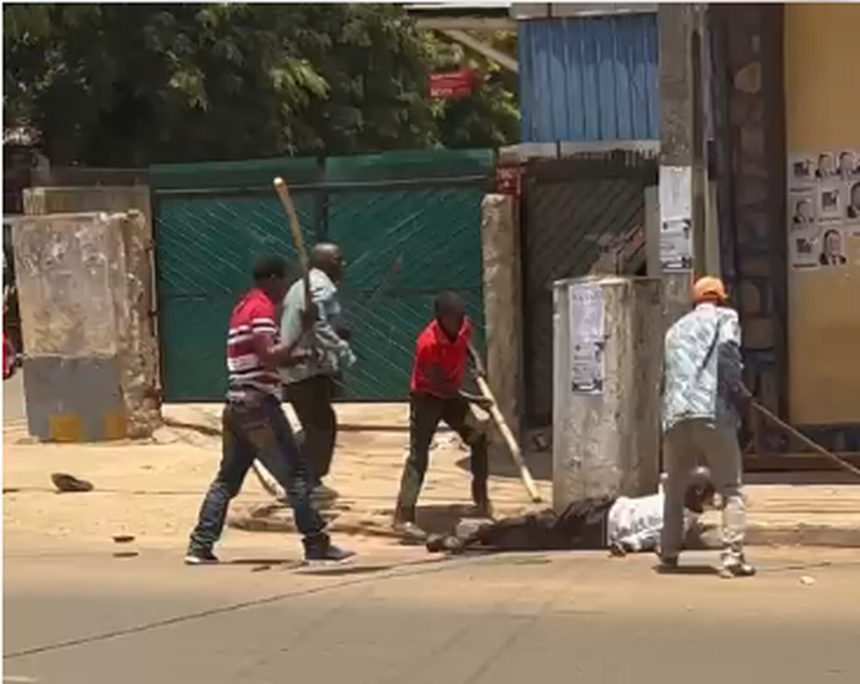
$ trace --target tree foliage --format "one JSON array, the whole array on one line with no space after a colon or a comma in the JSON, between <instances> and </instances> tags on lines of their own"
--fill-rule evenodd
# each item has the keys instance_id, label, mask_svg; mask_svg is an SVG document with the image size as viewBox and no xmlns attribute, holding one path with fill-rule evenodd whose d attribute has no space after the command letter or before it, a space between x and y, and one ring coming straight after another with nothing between
<instances>
[{"instance_id":1,"label":"tree foliage","mask_svg":"<svg viewBox=\"0 0 860 684\"><path fill-rule=\"evenodd\" d=\"M282 155L347 154L438 145L457 147L505 144L516 138L517 118L511 83L486 63L473 60L480 84L474 96L461 101L433 102L426 97L428 72L466 61L466 56L417 31L402 9L393 5L348 4L282 5L198 4L4 5L4 125L25 121L41 133L41 146L53 162L113 166L143 165L156 161L182 161Z\"/></svg>"}]
</instances>

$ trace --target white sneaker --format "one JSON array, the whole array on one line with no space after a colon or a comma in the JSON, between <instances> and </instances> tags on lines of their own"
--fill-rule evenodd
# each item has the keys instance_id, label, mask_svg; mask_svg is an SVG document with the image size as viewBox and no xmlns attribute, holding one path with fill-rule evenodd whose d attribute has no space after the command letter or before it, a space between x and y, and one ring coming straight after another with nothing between
<instances>
[{"instance_id":1,"label":"white sneaker","mask_svg":"<svg viewBox=\"0 0 860 684\"><path fill-rule=\"evenodd\" d=\"M720 577L726 579L730 579L740 577L750 577L756 575L756 568L751 564L746 561L743 555L733 556L724 558L722 565L719 571Z\"/></svg>"}]
</instances>

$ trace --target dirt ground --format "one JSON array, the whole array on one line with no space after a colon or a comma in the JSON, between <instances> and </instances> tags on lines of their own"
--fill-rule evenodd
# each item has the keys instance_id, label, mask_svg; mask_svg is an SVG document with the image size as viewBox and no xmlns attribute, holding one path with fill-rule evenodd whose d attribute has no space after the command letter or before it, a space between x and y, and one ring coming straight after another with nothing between
<instances>
[{"instance_id":1,"label":"dirt ground","mask_svg":"<svg viewBox=\"0 0 860 684\"><path fill-rule=\"evenodd\" d=\"M35 443L27 435L25 425L21 421L6 425L4 432L4 531L8 542L31 544L67 539L80 544L108 544L114 535L134 535L138 544L161 548L182 548L194 521L203 494L215 472L220 454L220 437L184 427L162 427L151 442L60 445ZM342 493L332 514L334 530L386 532L397 491L407 439L405 406L341 408L343 427L339 435L330 484ZM447 527L470 510L468 455L451 433L439 433L431 454L431 465L421 498L419 516L431 527ZM519 512L528 506L528 499L511 466L502 461L489 488L499 513ZM231 509L239 513L271 503L271 498L251 473ZM66 472L94 483L95 491L79 494L56 494L49 477L52 472ZM172 423L217 424L217 408L203 407L197 415L191 407L173 411ZM243 544L242 538L260 536L230 529L228 545ZM539 483L548 501L551 489L547 479ZM365 429L355 430L355 414L360 415ZM394 541L379 539L380 545Z\"/></svg>"}]
</instances>

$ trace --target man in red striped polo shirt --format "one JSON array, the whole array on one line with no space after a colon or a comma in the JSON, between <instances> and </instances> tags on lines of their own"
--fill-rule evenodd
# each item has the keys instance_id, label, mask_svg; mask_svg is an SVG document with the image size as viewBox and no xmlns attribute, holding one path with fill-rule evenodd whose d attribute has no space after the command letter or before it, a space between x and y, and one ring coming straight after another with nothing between
<instances>
[{"instance_id":1,"label":"man in red striped polo shirt","mask_svg":"<svg viewBox=\"0 0 860 684\"><path fill-rule=\"evenodd\" d=\"M486 405L487 399L464 392L462 388L472 331L462 298L454 292L443 292L436 298L434 318L418 337L411 383L410 416L410 451L404 467L393 526L408 542L423 542L427 535L415 523L415 508L428 465L430 445L440 420L456 431L471 450L472 498L481 513L489 516L490 508L487 486L488 474L487 437L470 410L469 402Z\"/></svg>"},{"instance_id":2,"label":"man in red striped polo shirt","mask_svg":"<svg viewBox=\"0 0 860 684\"><path fill-rule=\"evenodd\" d=\"M286 261L278 256L260 259L253 267L255 286L238 301L231 315L227 343L228 394L222 418L222 458L219 470L204 499L197 524L190 537L186 564L197 565L219 562L212 549L221 534L230 500L237 495L247 472L255 459L260 459L282 476L278 478L285 487L297 527L302 534L306 560L341 560L353 555L332 545L325 531L325 523L311 503L308 465L298 449L289 423L281 408L281 383L277 368L304 360L293 352L302 337L289 344L278 344L275 310L287 291ZM316 311L310 307L302 316L302 328L309 331L316 319Z\"/></svg>"}]
</instances>

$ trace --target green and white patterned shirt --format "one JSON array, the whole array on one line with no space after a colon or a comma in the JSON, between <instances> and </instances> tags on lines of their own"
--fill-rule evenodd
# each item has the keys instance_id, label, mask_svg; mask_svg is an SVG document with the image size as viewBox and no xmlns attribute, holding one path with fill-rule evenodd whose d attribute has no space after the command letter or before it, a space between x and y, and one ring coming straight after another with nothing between
<instances>
[{"instance_id":1,"label":"green and white patterned shirt","mask_svg":"<svg viewBox=\"0 0 860 684\"><path fill-rule=\"evenodd\" d=\"M739 424L739 418L732 399L732 391L741 381L743 367L741 356L741 335L737 312L732 309L704 302L675 323L666 334L665 343L662 427L665 432L683 420L704 419L736 428Z\"/></svg>"}]
</instances>

